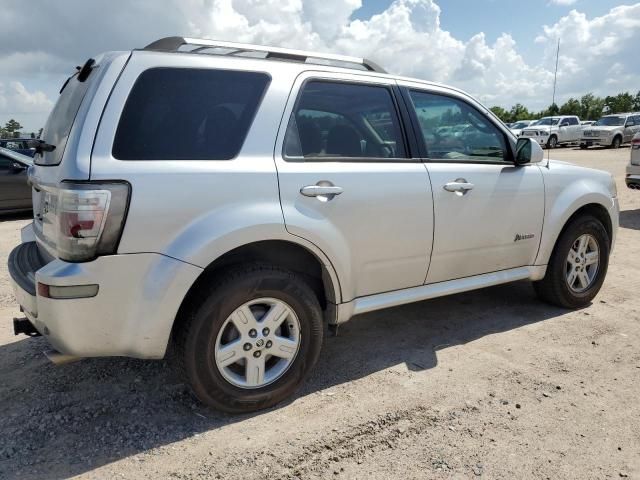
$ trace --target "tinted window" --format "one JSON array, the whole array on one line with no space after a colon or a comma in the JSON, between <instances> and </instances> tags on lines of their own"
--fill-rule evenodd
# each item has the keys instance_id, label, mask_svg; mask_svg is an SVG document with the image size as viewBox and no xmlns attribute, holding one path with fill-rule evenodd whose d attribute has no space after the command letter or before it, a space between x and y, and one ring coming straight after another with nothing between
<instances>
[{"instance_id":1,"label":"tinted window","mask_svg":"<svg viewBox=\"0 0 640 480\"><path fill-rule=\"evenodd\" d=\"M321 81L310 81L305 84L290 119L285 140L285 158L333 158L337 157L352 158L406 158L406 153L400 124L390 90L386 87L357 84L337 83Z\"/></svg>"},{"instance_id":2,"label":"tinted window","mask_svg":"<svg viewBox=\"0 0 640 480\"><path fill-rule=\"evenodd\" d=\"M568 120L569 125L579 125L579 123L578 119L574 117L570 117Z\"/></svg>"},{"instance_id":3,"label":"tinted window","mask_svg":"<svg viewBox=\"0 0 640 480\"><path fill-rule=\"evenodd\" d=\"M145 71L137 80L128 98L116 132L113 148L113 157L123 160L229 160L239 153L269 80L269 76L263 73L216 70L205 70L170 68L158 68Z\"/></svg>"},{"instance_id":4,"label":"tinted window","mask_svg":"<svg viewBox=\"0 0 640 480\"><path fill-rule=\"evenodd\" d=\"M34 160L36 164L43 165L57 165L61 162L68 138L76 116L82 102L89 87L97 75L91 73L83 82L77 81L77 74L74 74L66 83L54 107L49 116L43 129L42 138L44 142L54 145L56 147L53 151L35 155Z\"/></svg>"},{"instance_id":5,"label":"tinted window","mask_svg":"<svg viewBox=\"0 0 640 480\"><path fill-rule=\"evenodd\" d=\"M428 153L429 159L440 159L454 161L485 161L489 162L508 161L509 157L504 134L482 114L466 103L450 97L422 92L412 91L410 93Z\"/></svg>"}]
</instances>

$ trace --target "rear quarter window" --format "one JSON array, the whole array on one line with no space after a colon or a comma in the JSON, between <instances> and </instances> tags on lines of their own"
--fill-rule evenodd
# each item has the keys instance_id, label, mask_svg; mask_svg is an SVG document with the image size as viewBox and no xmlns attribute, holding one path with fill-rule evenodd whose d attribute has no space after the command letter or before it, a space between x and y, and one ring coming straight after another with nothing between
<instances>
[{"instance_id":1,"label":"rear quarter window","mask_svg":"<svg viewBox=\"0 0 640 480\"><path fill-rule=\"evenodd\" d=\"M116 131L112 153L115 158L121 160L230 160L239 153L270 80L269 74L258 72L173 68L155 68L143 72L137 80L127 100Z\"/></svg>"}]
</instances>

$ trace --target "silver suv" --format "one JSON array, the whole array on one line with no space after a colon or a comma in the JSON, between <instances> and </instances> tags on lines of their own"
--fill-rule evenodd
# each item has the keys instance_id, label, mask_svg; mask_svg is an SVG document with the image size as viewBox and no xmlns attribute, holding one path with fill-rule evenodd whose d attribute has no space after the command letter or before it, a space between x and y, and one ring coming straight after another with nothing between
<instances>
[{"instance_id":1,"label":"silver suv","mask_svg":"<svg viewBox=\"0 0 640 480\"><path fill-rule=\"evenodd\" d=\"M604 116L592 125L583 129L580 144L580 148L585 149L593 145L606 146L613 148L618 148L624 143L629 143L636 133L640 132L640 113L619 113L621 114L608 115Z\"/></svg>"},{"instance_id":2,"label":"silver suv","mask_svg":"<svg viewBox=\"0 0 640 480\"><path fill-rule=\"evenodd\" d=\"M615 185L609 173L544 160L541 147L529 139L518 140L488 109L458 89L390 75L368 60L249 45L170 37L135 51L106 53L90 60L68 80L46 125L29 178L33 186L34 222L22 232L22 242L10 255L9 268L17 299L27 317L15 321L16 332L45 335L57 352L50 357L57 361L94 356L127 356L159 360L170 350L197 397L209 405L236 413L268 407L290 395L318 360L326 323L333 329L357 314L516 280L530 279L542 299L571 309L588 304L602 286L619 219Z\"/></svg>"}]
</instances>

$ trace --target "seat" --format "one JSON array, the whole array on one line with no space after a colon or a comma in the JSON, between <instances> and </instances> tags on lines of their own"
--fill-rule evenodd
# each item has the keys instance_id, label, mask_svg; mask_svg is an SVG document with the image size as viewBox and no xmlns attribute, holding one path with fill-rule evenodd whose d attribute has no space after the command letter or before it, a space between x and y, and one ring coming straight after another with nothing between
<instances>
[{"instance_id":1,"label":"seat","mask_svg":"<svg viewBox=\"0 0 640 480\"><path fill-rule=\"evenodd\" d=\"M314 123L309 121L299 122L298 129L298 133L299 135L301 148L303 156L308 156L319 155L322 151L322 134L320 128Z\"/></svg>"},{"instance_id":2,"label":"seat","mask_svg":"<svg viewBox=\"0 0 640 480\"><path fill-rule=\"evenodd\" d=\"M347 125L336 125L330 129L327 138L326 154L348 157L362 157L361 137L355 128Z\"/></svg>"}]
</instances>

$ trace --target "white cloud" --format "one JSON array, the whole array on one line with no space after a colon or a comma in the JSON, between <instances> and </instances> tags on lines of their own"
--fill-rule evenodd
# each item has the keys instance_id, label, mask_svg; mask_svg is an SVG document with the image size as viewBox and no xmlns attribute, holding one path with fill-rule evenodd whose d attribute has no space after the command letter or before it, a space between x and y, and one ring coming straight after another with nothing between
<instances>
[{"instance_id":1,"label":"white cloud","mask_svg":"<svg viewBox=\"0 0 640 480\"><path fill-rule=\"evenodd\" d=\"M10 112L14 114L19 114L48 113L53 106L53 102L41 91L28 91L23 84L17 81L13 81L6 84L0 82L0 112Z\"/></svg>"},{"instance_id":2,"label":"white cloud","mask_svg":"<svg viewBox=\"0 0 640 480\"><path fill-rule=\"evenodd\" d=\"M569 6L574 4L578 1L576 0L550 0L551 5L552 4L564 6Z\"/></svg>"},{"instance_id":3,"label":"white cloud","mask_svg":"<svg viewBox=\"0 0 640 480\"><path fill-rule=\"evenodd\" d=\"M456 38L440 25L441 10L436 0L395 0L383 11L367 19L352 20L352 13L361 6L361 0L173 0L161 3L154 0L130 0L125 8L116 8L107 0L66 0L62 3L34 0L29 16L24 16L18 3L9 3L0 17L0 81L5 84L0 103L0 117L6 116L10 104L13 112L49 107L52 101L41 97L43 91L17 94L12 80L32 85L35 78L43 86L47 81L56 88L40 88L53 98L63 78L88 57L102 51L140 47L162 36L187 35L356 55L370 58L394 73L448 83L466 89L486 103L507 106L519 102L539 110L550 103L557 38L561 38L560 66L558 74L559 101L591 91L605 95L628 89L635 91L640 83L640 65L632 60L637 56L636 45L640 44L640 4L616 7L601 17L590 18L574 9L552 25L544 26L534 40L537 55L535 61L525 61L511 35L503 34L490 44L482 31L466 41ZM571 4L572 0L550 0L557 4ZM56 25L56 34L51 34L51 25Z\"/></svg>"}]
</instances>

